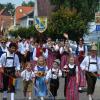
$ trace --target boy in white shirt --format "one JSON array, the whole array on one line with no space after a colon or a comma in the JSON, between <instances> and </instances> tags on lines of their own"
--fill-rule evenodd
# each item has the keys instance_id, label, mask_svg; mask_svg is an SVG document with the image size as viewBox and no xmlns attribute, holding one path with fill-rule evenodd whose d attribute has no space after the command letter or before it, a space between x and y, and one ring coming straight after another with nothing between
<instances>
[{"instance_id":1,"label":"boy in white shirt","mask_svg":"<svg viewBox=\"0 0 100 100\"><path fill-rule=\"evenodd\" d=\"M53 64L53 68L52 68L47 72L46 79L49 80L50 78L50 91L54 97L54 100L55 100L55 96L57 96L57 91L59 87L59 77L63 76L62 75L62 73L60 69L59 68L60 63L59 59L55 59L57 60L54 60Z\"/></svg>"},{"instance_id":2,"label":"boy in white shirt","mask_svg":"<svg viewBox=\"0 0 100 100\"><path fill-rule=\"evenodd\" d=\"M32 87L35 79L35 75L31 68L31 64L32 63L28 62L27 61L25 70L21 72L21 76L23 79L23 90L25 98L27 96L28 96L28 100L31 100L32 98Z\"/></svg>"}]
</instances>

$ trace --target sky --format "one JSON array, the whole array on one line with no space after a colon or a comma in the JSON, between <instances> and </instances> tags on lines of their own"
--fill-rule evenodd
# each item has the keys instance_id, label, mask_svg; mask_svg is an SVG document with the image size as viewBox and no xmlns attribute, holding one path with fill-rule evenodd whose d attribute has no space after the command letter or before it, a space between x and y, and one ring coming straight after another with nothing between
<instances>
[{"instance_id":1,"label":"sky","mask_svg":"<svg viewBox=\"0 0 100 100\"><path fill-rule=\"evenodd\" d=\"M10 2L10 3L15 4L15 7L19 6L19 4L20 6L23 1L27 2L31 0L0 0L1 5L2 4L6 4ZM32 0L30 1L34 1L36 0Z\"/></svg>"}]
</instances>

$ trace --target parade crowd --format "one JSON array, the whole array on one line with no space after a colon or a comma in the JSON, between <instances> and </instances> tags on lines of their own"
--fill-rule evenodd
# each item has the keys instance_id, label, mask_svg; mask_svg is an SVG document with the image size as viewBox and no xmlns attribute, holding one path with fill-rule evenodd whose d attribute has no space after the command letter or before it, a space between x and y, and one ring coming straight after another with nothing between
<instances>
[{"instance_id":1,"label":"parade crowd","mask_svg":"<svg viewBox=\"0 0 100 100\"><path fill-rule=\"evenodd\" d=\"M2 98L2 100L8 100L7 97L8 92L10 92L11 96L10 100L15 100L15 93L17 93L16 89L20 86L20 82L18 82L19 78L22 78L23 82L23 94L26 99L27 100L32 100L33 95L37 97L37 100L44 100L47 95L49 94L49 100L55 100L57 95L57 92L59 88L60 84L59 80L60 78L64 78L64 93L63 93L66 99L67 100L81 100L78 93L86 91L87 92L88 100L95 100L93 96L94 90L95 90L95 86L97 79L99 76L98 71L100 68L100 59L97 54L97 48L95 44L92 45L90 51L84 43L84 39L80 38L77 44L77 46L74 54L73 51L68 40L68 39L60 41L54 41L49 37L48 37L46 42L41 42L41 43L34 40L33 38L29 39L21 39L9 40L4 37L3 36L0 40L0 92L3 93ZM32 94L33 92L34 90L34 94Z\"/></svg>"}]
</instances>

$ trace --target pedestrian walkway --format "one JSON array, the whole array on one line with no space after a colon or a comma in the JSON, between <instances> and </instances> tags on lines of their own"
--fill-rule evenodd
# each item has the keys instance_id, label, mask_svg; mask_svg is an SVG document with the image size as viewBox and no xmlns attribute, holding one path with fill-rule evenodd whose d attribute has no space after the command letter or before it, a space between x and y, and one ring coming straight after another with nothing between
<instances>
[{"instance_id":1,"label":"pedestrian walkway","mask_svg":"<svg viewBox=\"0 0 100 100\"><path fill-rule=\"evenodd\" d=\"M64 92L63 88L64 90L64 79L61 78L60 81L60 87L58 91L58 93L57 100L65 100L63 93L64 93L63 90ZM15 100L25 100L25 98L23 96L22 84L22 80L21 79L21 84L19 85L20 87L20 91L19 89L15 95ZM100 100L100 80L98 80L96 86L96 88L94 96L94 100ZM86 94L87 93L80 93L80 99L78 100L88 100L88 98ZM37 100L35 99L39 100L37 98L33 96L33 99L31 100ZM2 100L2 97L1 99L2 95L0 92L0 100ZM9 99L7 100L10 100L10 95L8 95L8 97ZM45 99L48 100L48 99L49 98ZM34 93L33 92L33 94L34 94Z\"/></svg>"}]
</instances>

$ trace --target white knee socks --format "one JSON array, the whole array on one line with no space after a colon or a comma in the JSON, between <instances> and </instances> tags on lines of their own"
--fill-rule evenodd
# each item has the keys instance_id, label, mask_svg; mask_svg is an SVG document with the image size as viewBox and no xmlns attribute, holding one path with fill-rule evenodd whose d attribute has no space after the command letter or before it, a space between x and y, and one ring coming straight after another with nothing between
<instances>
[{"instance_id":1,"label":"white knee socks","mask_svg":"<svg viewBox=\"0 0 100 100\"><path fill-rule=\"evenodd\" d=\"M44 100L44 97L40 97L41 100Z\"/></svg>"},{"instance_id":2,"label":"white knee socks","mask_svg":"<svg viewBox=\"0 0 100 100\"><path fill-rule=\"evenodd\" d=\"M92 96L90 94L89 96L89 100L92 100Z\"/></svg>"},{"instance_id":3,"label":"white knee socks","mask_svg":"<svg viewBox=\"0 0 100 100\"><path fill-rule=\"evenodd\" d=\"M7 91L4 91L3 94L3 98L7 98Z\"/></svg>"},{"instance_id":4,"label":"white knee socks","mask_svg":"<svg viewBox=\"0 0 100 100\"><path fill-rule=\"evenodd\" d=\"M14 93L11 93L11 100L14 100Z\"/></svg>"}]
</instances>

